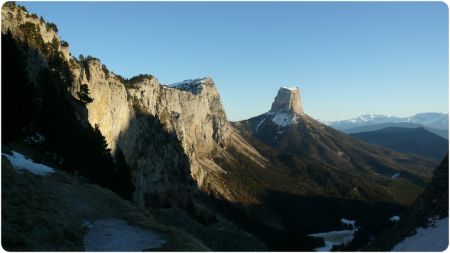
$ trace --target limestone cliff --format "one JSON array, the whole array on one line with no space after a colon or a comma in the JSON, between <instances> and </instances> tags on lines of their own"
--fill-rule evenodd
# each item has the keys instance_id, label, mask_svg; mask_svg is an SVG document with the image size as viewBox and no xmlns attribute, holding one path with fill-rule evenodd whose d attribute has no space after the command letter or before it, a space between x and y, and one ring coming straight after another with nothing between
<instances>
[{"instance_id":1,"label":"limestone cliff","mask_svg":"<svg viewBox=\"0 0 450 253\"><path fill-rule=\"evenodd\" d=\"M274 113L285 112L291 112L297 114L303 114L303 109L301 103L300 92L298 88L299 87L293 88L281 87L278 91L278 93L272 105L270 112Z\"/></svg>"},{"instance_id":2,"label":"limestone cliff","mask_svg":"<svg viewBox=\"0 0 450 253\"><path fill-rule=\"evenodd\" d=\"M54 43L64 58L64 59L68 61L70 57L69 52L69 46L65 43L61 43L61 39L57 36L57 29L53 24L47 23L42 19L38 19L37 15L29 13L22 7L5 4L2 8L1 23L2 23L1 28L2 33L6 33L9 29L14 37L27 42L33 46L41 46L45 44L50 44Z\"/></svg>"},{"instance_id":3,"label":"limestone cliff","mask_svg":"<svg viewBox=\"0 0 450 253\"><path fill-rule=\"evenodd\" d=\"M22 8L5 4L2 9L2 34L10 30L14 37L22 41L29 41L30 37L39 43L28 43L45 54L45 49L50 45L57 47L62 60L66 62L73 78L72 83L67 89L75 99L79 99L82 87L88 88L88 96L94 100L86 105L73 104L80 118L93 126L97 124L113 153L119 149L124 153L126 161L134 169L134 181L136 188L134 199L141 205L153 205L149 202L166 202L169 197L175 203L198 189L189 181L194 180L200 189L217 194L231 201L237 201L237 194L232 194L223 183L221 179L227 172L214 162L213 156L220 156L224 159L233 160L232 156L227 152L228 148L233 147L264 168L266 161L252 146L247 143L229 123L221 103L219 94L212 79L208 78L189 80L170 86L160 84L156 78L149 75L142 75L126 80L110 71L96 58L77 59L69 55L68 46L62 44L54 29L34 15L27 14Z\"/></svg>"}]
</instances>

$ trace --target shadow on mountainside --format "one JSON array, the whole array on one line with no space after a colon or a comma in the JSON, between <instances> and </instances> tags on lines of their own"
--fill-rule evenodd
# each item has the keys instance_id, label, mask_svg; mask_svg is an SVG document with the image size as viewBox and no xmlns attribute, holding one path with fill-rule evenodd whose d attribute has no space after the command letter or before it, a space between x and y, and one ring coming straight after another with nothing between
<instances>
[{"instance_id":1,"label":"shadow on mountainside","mask_svg":"<svg viewBox=\"0 0 450 253\"><path fill-rule=\"evenodd\" d=\"M381 202L366 203L362 201L338 198L307 196L301 196L285 192L269 191L260 205L244 205L233 203L218 199L209 201L217 212L223 215L254 235L266 244L269 250L282 251L310 251L315 248L323 246L323 240L319 238L314 238L306 235L314 233L349 229L349 227L341 223L341 218L356 220L356 226L372 236L393 225L388 219L404 211L406 207L404 206ZM365 237L361 245L367 243L369 238Z\"/></svg>"}]
</instances>

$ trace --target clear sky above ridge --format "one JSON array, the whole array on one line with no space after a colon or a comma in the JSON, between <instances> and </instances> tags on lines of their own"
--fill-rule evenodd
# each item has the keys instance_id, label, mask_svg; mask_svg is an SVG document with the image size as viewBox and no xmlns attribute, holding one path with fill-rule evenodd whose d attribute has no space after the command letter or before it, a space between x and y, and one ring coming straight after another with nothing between
<instances>
[{"instance_id":1,"label":"clear sky above ridge","mask_svg":"<svg viewBox=\"0 0 450 253\"><path fill-rule=\"evenodd\" d=\"M407 116L422 112L448 112L448 7L442 2L399 2L395 3L381 2L338 3L334 2L192 2L17 2L32 12L44 17L46 21L56 23L61 37L69 43L72 55L91 55L98 58L112 71L125 77L146 73L154 75L164 84L200 77L208 76L213 78L219 90L225 109L230 120L245 119L268 111L280 85L300 87L304 111L311 116L324 121L351 118L365 113Z\"/></svg>"}]
</instances>

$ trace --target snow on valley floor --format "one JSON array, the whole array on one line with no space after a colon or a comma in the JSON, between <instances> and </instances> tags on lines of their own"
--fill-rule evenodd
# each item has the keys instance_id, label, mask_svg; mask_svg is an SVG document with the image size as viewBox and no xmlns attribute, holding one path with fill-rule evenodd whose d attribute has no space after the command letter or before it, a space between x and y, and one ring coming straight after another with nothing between
<instances>
[{"instance_id":1,"label":"snow on valley floor","mask_svg":"<svg viewBox=\"0 0 450 253\"><path fill-rule=\"evenodd\" d=\"M91 222L84 221L84 226L88 228L88 232L85 234L84 243L85 251L140 251L157 248L161 247L165 242L165 240L161 234L152 231L129 225L125 220L115 219L104 219Z\"/></svg>"},{"instance_id":2,"label":"snow on valley floor","mask_svg":"<svg viewBox=\"0 0 450 253\"><path fill-rule=\"evenodd\" d=\"M309 236L321 238L323 238L325 243L325 246L313 249L316 251L322 252L327 251L331 251L332 247L335 245L339 245L344 243L346 244L352 241L353 240L354 232L358 230L358 228L355 228L356 221L343 218L341 220L342 225L343 224L350 225L354 228L350 230L343 230L326 232L313 234L309 234Z\"/></svg>"},{"instance_id":3,"label":"snow on valley floor","mask_svg":"<svg viewBox=\"0 0 450 253\"><path fill-rule=\"evenodd\" d=\"M394 222L398 222L400 219L400 217L396 215L397 216L392 216L389 220L389 221Z\"/></svg>"},{"instance_id":4,"label":"snow on valley floor","mask_svg":"<svg viewBox=\"0 0 450 253\"><path fill-rule=\"evenodd\" d=\"M45 165L38 163L36 163L29 158L20 153L13 151L12 150L12 155L6 153L2 153L2 155L6 157L10 162L13 167L17 170L21 171L22 170L26 170L36 175L42 175L40 176L48 175L54 173L54 169Z\"/></svg>"},{"instance_id":5,"label":"snow on valley floor","mask_svg":"<svg viewBox=\"0 0 450 253\"><path fill-rule=\"evenodd\" d=\"M444 251L448 246L449 240L449 218L447 218L435 221L433 224L426 228L419 228L416 230L416 234L406 238L395 246L391 251Z\"/></svg>"}]
</instances>

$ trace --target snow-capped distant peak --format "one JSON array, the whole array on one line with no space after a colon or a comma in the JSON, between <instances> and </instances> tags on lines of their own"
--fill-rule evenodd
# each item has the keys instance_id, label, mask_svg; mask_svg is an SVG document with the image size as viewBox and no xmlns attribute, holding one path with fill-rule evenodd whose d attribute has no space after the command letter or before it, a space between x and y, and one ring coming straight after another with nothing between
<instances>
[{"instance_id":1,"label":"snow-capped distant peak","mask_svg":"<svg viewBox=\"0 0 450 253\"><path fill-rule=\"evenodd\" d=\"M376 124L395 123L404 123L402 122L419 124L428 127L439 129L448 129L448 114L438 113L421 113L408 117L400 117L387 115L371 114L365 114L351 119L334 121L330 122L326 122L328 125L340 130L344 130L353 128L358 127L372 125Z\"/></svg>"},{"instance_id":2,"label":"snow-capped distant peak","mask_svg":"<svg viewBox=\"0 0 450 253\"><path fill-rule=\"evenodd\" d=\"M168 85L168 87L180 90L189 92L194 94L198 94L201 92L202 88L202 84L206 84L212 82L211 78L199 78L195 79L190 79Z\"/></svg>"}]
</instances>

